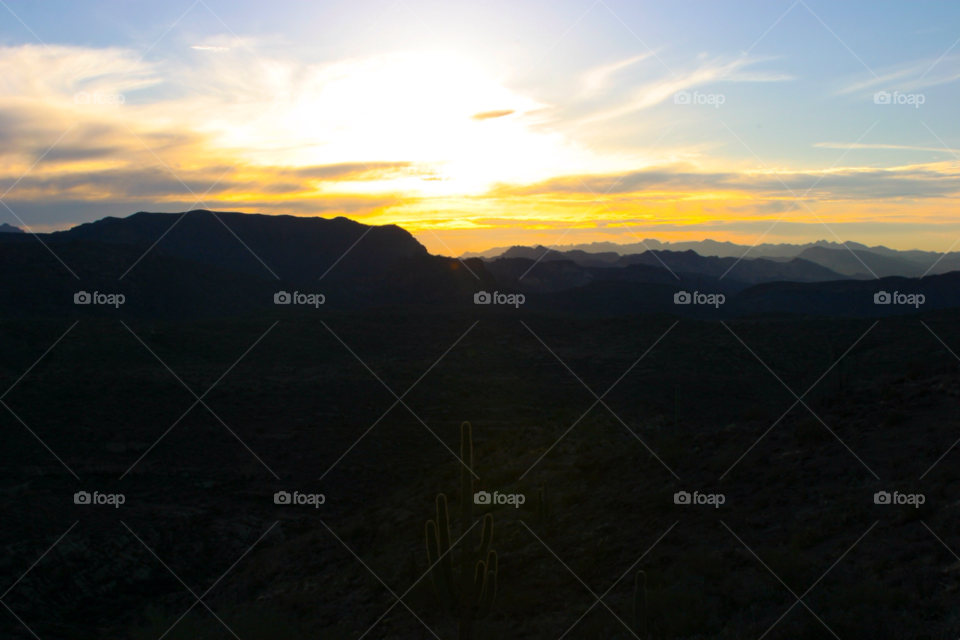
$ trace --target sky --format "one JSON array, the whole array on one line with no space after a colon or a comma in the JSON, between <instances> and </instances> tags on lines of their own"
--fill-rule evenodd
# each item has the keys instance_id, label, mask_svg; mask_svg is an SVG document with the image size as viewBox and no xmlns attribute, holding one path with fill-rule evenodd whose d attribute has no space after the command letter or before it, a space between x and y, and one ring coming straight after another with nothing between
<instances>
[{"instance_id":1,"label":"sky","mask_svg":"<svg viewBox=\"0 0 960 640\"><path fill-rule=\"evenodd\" d=\"M456 255L495 246L714 239L751 245L760 242L854 241L900 249L950 250L960 238L960 3L774 1L756 2L485 1L231 2L212 0L43 2L0 0L0 221L42 233L137 211L177 212L196 208L305 216L346 217L368 224L398 224L411 232L433 253Z\"/></svg>"}]
</instances>

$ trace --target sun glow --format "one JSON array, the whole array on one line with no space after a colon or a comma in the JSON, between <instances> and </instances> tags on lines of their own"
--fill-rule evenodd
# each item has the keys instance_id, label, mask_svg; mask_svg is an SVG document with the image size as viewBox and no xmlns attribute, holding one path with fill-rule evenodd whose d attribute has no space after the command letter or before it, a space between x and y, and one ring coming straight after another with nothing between
<instances>
[{"instance_id":1,"label":"sun glow","mask_svg":"<svg viewBox=\"0 0 960 640\"><path fill-rule=\"evenodd\" d=\"M138 210L178 211L195 206L251 212L351 217L371 224L397 224L415 233L433 251L456 252L515 242L554 242L573 228L578 239L633 241L638 234L667 238L670 234L709 233L714 239L758 237L774 225L807 225L817 237L842 223L857 224L857 233L875 223L931 228L951 245L960 170L952 154L887 142L842 143L800 141L798 149L845 149L827 157L774 158L760 147L761 163L736 138L753 147L761 136L718 113L678 107L657 88L676 80L650 56L634 55L568 76L560 88L492 72L492 60L443 50L381 53L317 62L281 55L253 54L243 45L226 41L186 46L190 55L146 60L134 50L32 45L0 48L1 125L0 178L15 187L7 199L15 210L36 201L58 210L61 222L30 221L40 231L69 227L78 208L100 214L104 202L119 216ZM723 70L708 58L680 72L685 88ZM923 154L876 165L864 154L877 146L901 153L916 148ZM125 97L108 105L76 99L81 94ZM802 207L793 202L812 185L817 185ZM584 125L597 113L602 124Z\"/></svg>"},{"instance_id":2,"label":"sun glow","mask_svg":"<svg viewBox=\"0 0 960 640\"><path fill-rule=\"evenodd\" d=\"M225 146L250 146L258 147L257 162L269 165L312 166L347 162L401 162L410 164L408 171L350 184L350 189L365 193L401 192L419 197L480 194L499 182L523 183L545 179L554 174L596 168L596 160L585 150L566 140L560 132L550 131L546 114L548 106L512 91L463 58L443 53L389 54L362 60L346 61L311 70L305 78L277 92L271 113L244 131L242 138L233 138L229 130L222 131L219 142Z\"/></svg>"}]
</instances>

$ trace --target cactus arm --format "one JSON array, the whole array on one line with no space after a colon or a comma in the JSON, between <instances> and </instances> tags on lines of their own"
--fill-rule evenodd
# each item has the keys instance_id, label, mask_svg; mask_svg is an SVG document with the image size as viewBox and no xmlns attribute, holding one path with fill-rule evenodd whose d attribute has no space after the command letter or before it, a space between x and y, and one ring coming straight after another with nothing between
<instances>
[{"instance_id":1,"label":"cactus arm","mask_svg":"<svg viewBox=\"0 0 960 640\"><path fill-rule=\"evenodd\" d=\"M450 599L455 602L458 598L458 592L454 578L450 539L449 514L445 495L441 493L437 497L437 517L439 564L445 590Z\"/></svg>"},{"instance_id":2,"label":"cactus arm","mask_svg":"<svg viewBox=\"0 0 960 640\"><path fill-rule=\"evenodd\" d=\"M490 551L487 556L487 560L485 568L486 573L481 594L478 603L476 619L481 620L488 616L492 608L496 595L498 563L497 555L495 551ZM478 563L478 569L485 563Z\"/></svg>"},{"instance_id":3,"label":"cactus arm","mask_svg":"<svg viewBox=\"0 0 960 640\"><path fill-rule=\"evenodd\" d=\"M496 551L490 550L493 536L493 516L489 513L484 514L479 547L475 548L467 541L462 545L459 556L460 569L458 574L454 571L451 550L450 520L446 496L440 493L436 502L437 518L426 523L427 552L433 586L440 604L459 620L459 637L463 640L473 639L474 622L488 616L495 601L498 563ZM474 499L472 429L468 421L461 424L461 483L460 487L461 527L464 539L473 527L473 503ZM413 555L411 565L415 567L416 561Z\"/></svg>"},{"instance_id":4,"label":"cactus arm","mask_svg":"<svg viewBox=\"0 0 960 640\"><path fill-rule=\"evenodd\" d=\"M476 551L476 557L480 558L484 558L487 554L492 541L493 533L493 516L489 513L484 516L482 528L481 542Z\"/></svg>"},{"instance_id":5,"label":"cactus arm","mask_svg":"<svg viewBox=\"0 0 960 640\"><path fill-rule=\"evenodd\" d=\"M435 594L442 607L449 610L454 610L454 602L451 597L448 581L444 574L441 557L436 523L431 519L426 525L427 552L430 565L431 580Z\"/></svg>"},{"instance_id":6,"label":"cactus arm","mask_svg":"<svg viewBox=\"0 0 960 640\"><path fill-rule=\"evenodd\" d=\"M483 590L486 577L486 564L482 561L478 561L475 568L474 582L476 601L478 603Z\"/></svg>"},{"instance_id":7,"label":"cactus arm","mask_svg":"<svg viewBox=\"0 0 960 640\"><path fill-rule=\"evenodd\" d=\"M460 497L461 503L461 526L464 537L468 533L472 525L473 490L473 483L472 466L473 462L472 429L469 422L464 422L461 426L461 489ZM474 595L475 591L474 578L470 571L474 568L473 546L466 542L461 548L460 555L460 585L459 598L461 635L468 637L472 635Z\"/></svg>"}]
</instances>

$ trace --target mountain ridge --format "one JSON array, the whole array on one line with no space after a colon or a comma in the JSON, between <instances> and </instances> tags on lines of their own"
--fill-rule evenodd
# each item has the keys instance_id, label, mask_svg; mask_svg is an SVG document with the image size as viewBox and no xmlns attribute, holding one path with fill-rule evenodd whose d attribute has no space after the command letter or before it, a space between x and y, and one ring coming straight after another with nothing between
<instances>
[{"instance_id":1,"label":"mountain ridge","mask_svg":"<svg viewBox=\"0 0 960 640\"><path fill-rule=\"evenodd\" d=\"M488 261L500 258L527 257L542 260L571 260L585 266L618 266L640 260L634 256L654 255L661 251L680 253L691 251L704 258L734 259L742 265L757 260L767 260L775 262L786 262L798 258L820 265L844 277L869 278L896 275L907 277L919 277L927 273L934 274L960 270L960 252L939 253L918 251L897 251L880 246L870 247L852 242L843 244L820 241L803 245L767 245L778 248L761 256L750 247L708 240L704 241L669 244L653 241L650 250L640 245L613 245L609 243L594 243L590 245L573 245L579 248L562 250L541 245L530 246L514 245L492 256L499 248L478 254L462 254ZM610 249L611 245L619 251L586 251L582 247ZM718 246L728 247L723 251L712 250ZM643 249L634 253L629 252L633 248ZM659 245L671 248L653 248ZM729 247L736 247L740 251L734 251Z\"/></svg>"},{"instance_id":2,"label":"mountain ridge","mask_svg":"<svg viewBox=\"0 0 960 640\"><path fill-rule=\"evenodd\" d=\"M324 295L324 305L309 310L373 308L394 305L452 306L481 312L511 313L501 306L475 307L474 295L481 291L524 294L526 308L589 314L671 313L686 317L719 318L768 313L878 317L960 306L960 273L930 275L905 277L890 272L903 267L892 259L858 250L807 249L807 255L820 261L833 260L847 275L802 257L786 259L713 257L687 251L659 250L630 255L572 253L583 264L543 247L513 249L510 257L489 260L431 255L409 232L397 226L371 226L343 218L325 219L196 210L177 214L138 213L124 218L108 218L51 234L3 234L0 238L0 312L8 316L83 315L187 318L273 312L309 311L296 305L276 307L275 295L285 291ZM924 296L923 306L877 304L872 297L887 288ZM75 304L73 298L79 291L124 294L124 307ZM724 301L715 306L677 304L673 297L683 291L724 296ZM860 273L861 260L872 266L880 279Z\"/></svg>"}]
</instances>

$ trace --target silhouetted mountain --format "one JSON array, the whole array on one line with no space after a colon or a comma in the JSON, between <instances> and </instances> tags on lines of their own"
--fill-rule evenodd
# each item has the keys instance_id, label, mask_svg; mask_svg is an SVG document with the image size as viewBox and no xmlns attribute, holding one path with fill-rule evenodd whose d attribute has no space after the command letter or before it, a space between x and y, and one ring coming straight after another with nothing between
<instances>
[{"instance_id":1,"label":"silhouetted mountain","mask_svg":"<svg viewBox=\"0 0 960 640\"><path fill-rule=\"evenodd\" d=\"M620 255L614 252L608 252L590 253L578 250L564 251L557 251L538 245L534 247L514 246L503 252L497 259L522 258L544 261L553 261L564 260L571 261L584 266L606 266L616 263L621 259Z\"/></svg>"},{"instance_id":2,"label":"silhouetted mountain","mask_svg":"<svg viewBox=\"0 0 960 640\"><path fill-rule=\"evenodd\" d=\"M677 280L669 271L736 280L748 285L776 281L814 282L843 279L843 275L808 260L797 258L786 261L777 261L765 259L743 260L702 256L691 250L681 252L671 251L651 251L625 256L612 253L589 254L581 251L559 252L540 246L536 247L513 247L505 253L503 258L488 262L488 266L499 276L511 269L493 266L507 259L539 260L536 267L524 279L535 278L542 265L565 261L588 269L574 276L575 268L568 266L563 269L566 286L554 284L542 290L551 291L571 286L580 286L598 279L618 279L637 280L637 277L595 272L589 268L611 269L615 271L628 265L646 265L666 271L670 278ZM641 278L640 281L659 281ZM556 280L557 275L551 275L552 280Z\"/></svg>"},{"instance_id":3,"label":"silhouetted mountain","mask_svg":"<svg viewBox=\"0 0 960 640\"><path fill-rule=\"evenodd\" d=\"M760 314L778 314L785 313L817 316L878 318L960 307L960 271L916 279L897 277L866 280L845 280L811 283L779 282L762 284L739 290L732 290L720 282L703 279L699 281L657 282L594 281L582 286L543 295L530 295L530 306L536 309L593 315L613 315L647 313L671 313L685 317L722 319ZM678 292L706 294L723 293L726 297L720 306L694 303L676 304L674 297ZM918 296L924 296L908 300L905 296Z\"/></svg>"},{"instance_id":4,"label":"silhouetted mountain","mask_svg":"<svg viewBox=\"0 0 960 640\"><path fill-rule=\"evenodd\" d=\"M0 244L0 311L5 316L83 316L179 318L316 311L323 309L358 309L395 305L474 307L474 294L479 291L519 292L527 296L525 308L599 315L634 313L669 313L705 319L768 313L877 317L960 306L960 273L920 278L848 279L825 267L800 257L782 261L763 259L743 260L702 256L693 251L650 251L629 256L604 255L587 266L540 248L514 248L511 253L543 256L542 260L523 257L464 261L430 254L408 232L396 226L374 227L346 220L193 211L185 214L136 214L124 219L110 218L54 234L3 234ZM859 250L856 257L844 249L810 248L807 254L850 270L859 257L880 273L915 265ZM324 306L275 305L274 294L282 291L324 295ZM883 291L924 295L922 305L874 303L874 294ZM124 295L122 306L73 303L78 292ZM676 303L673 296L682 291L695 296L692 303ZM723 302L709 304L695 298L720 294ZM516 312L494 303L485 312ZM572 253L579 260L590 254Z\"/></svg>"},{"instance_id":5,"label":"silhouetted mountain","mask_svg":"<svg viewBox=\"0 0 960 640\"><path fill-rule=\"evenodd\" d=\"M960 271L946 274L929 275L921 279L890 277L874 280L849 280L819 283L778 283L762 284L740 292L733 301L732 310L740 315L757 313L778 312L831 316L881 317L912 314L918 312L960 307ZM882 291L891 294L912 295L921 294L924 298L920 306L901 303L895 300L886 303L878 304L874 296Z\"/></svg>"},{"instance_id":6,"label":"silhouetted mountain","mask_svg":"<svg viewBox=\"0 0 960 640\"><path fill-rule=\"evenodd\" d=\"M702 256L691 250L681 252L665 251L652 251L624 257L616 264L629 264L640 263L652 265L664 264L672 270L701 274L725 279L730 278L750 284L779 281L814 282L844 279L841 274L802 258L795 258L785 262L778 262L761 258L749 260L729 257L723 258Z\"/></svg>"},{"instance_id":7,"label":"silhouetted mountain","mask_svg":"<svg viewBox=\"0 0 960 640\"><path fill-rule=\"evenodd\" d=\"M800 257L847 276L862 278L885 277L892 276L921 277L927 269L905 260L877 254L869 251L826 248L820 247L805 248Z\"/></svg>"},{"instance_id":8,"label":"silhouetted mountain","mask_svg":"<svg viewBox=\"0 0 960 640\"><path fill-rule=\"evenodd\" d=\"M917 250L900 251L881 246L870 247L854 242L839 243L822 240L816 242L796 245L790 244L760 244L753 246L710 240L678 242L663 242L653 239L646 239L639 243L621 244L606 242L572 245L559 245L551 249L543 259L570 259L588 266L601 266L600 263L616 263L616 256L630 256L650 251L695 252L701 256L750 260L761 258L784 262L796 257L807 257L802 254L808 250L828 250L866 252L899 261L896 263L880 263L885 275L919 276L932 266L931 273L942 273L960 269L960 253L953 252L944 257L941 253ZM537 259L548 249L538 245L533 247L518 246L493 248L482 252L467 252L461 257L479 257L490 260L500 257L525 257ZM887 273L887 267L899 264L901 271ZM859 273L855 271L848 273L835 270L840 273L853 276ZM861 265L861 273L873 278ZM916 266L922 268L916 274Z\"/></svg>"},{"instance_id":9,"label":"silhouetted mountain","mask_svg":"<svg viewBox=\"0 0 960 640\"><path fill-rule=\"evenodd\" d=\"M459 260L431 255L406 231L396 226L374 227L341 218L327 219L192 211L184 215L139 213L123 219L109 218L52 234L7 234L0 243L0 307L5 315L61 315L66 314L171 317L242 314L274 307L273 294L282 291L325 295L324 305L335 308L359 308L395 303L443 303L470 299L477 286L496 287L492 276L475 260L473 275ZM121 308L98 305L73 305L73 294L81 291L125 295Z\"/></svg>"},{"instance_id":10,"label":"silhouetted mountain","mask_svg":"<svg viewBox=\"0 0 960 640\"><path fill-rule=\"evenodd\" d=\"M495 276L500 286L522 292L537 293L551 293L588 285L597 282L627 282L670 285L682 284L689 287L708 286L716 290L730 293L741 290L749 285L731 278L720 280L716 277L684 272L672 273L660 265L635 264L616 268L583 266L567 260L544 260L538 263L528 258L503 258L485 264L486 269Z\"/></svg>"},{"instance_id":11,"label":"silhouetted mountain","mask_svg":"<svg viewBox=\"0 0 960 640\"><path fill-rule=\"evenodd\" d=\"M6 223L0 223L0 233L14 233L21 234L26 233L18 227L10 225Z\"/></svg>"},{"instance_id":12,"label":"silhouetted mountain","mask_svg":"<svg viewBox=\"0 0 960 640\"><path fill-rule=\"evenodd\" d=\"M399 259L427 255L427 251L409 232L396 226L369 226L341 217L330 219L311 217L280 216L196 210L182 214L138 213L125 218L110 217L50 235L50 242L57 243L85 240L147 248L157 242L155 249L169 255L211 264L236 272L276 279L309 282L316 281L340 259L337 269L330 270L330 277L336 281L348 273L353 278L378 273Z\"/></svg>"},{"instance_id":13,"label":"silhouetted mountain","mask_svg":"<svg viewBox=\"0 0 960 640\"><path fill-rule=\"evenodd\" d=\"M956 271L960 271L960 253L952 252L941 257L932 267L929 272L931 274L941 274Z\"/></svg>"},{"instance_id":14,"label":"silhouetted mountain","mask_svg":"<svg viewBox=\"0 0 960 640\"><path fill-rule=\"evenodd\" d=\"M676 304L674 296L681 291L720 294L717 287L708 282L689 283L686 289L677 284L646 282L605 280L592 282L587 285L563 291L530 296L529 307L533 309L583 316L616 316L630 314L672 314L691 318L710 319L728 318L733 315L726 306L726 302L719 307L714 306ZM727 301L732 300L732 294L724 294Z\"/></svg>"}]
</instances>

